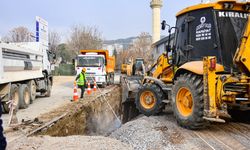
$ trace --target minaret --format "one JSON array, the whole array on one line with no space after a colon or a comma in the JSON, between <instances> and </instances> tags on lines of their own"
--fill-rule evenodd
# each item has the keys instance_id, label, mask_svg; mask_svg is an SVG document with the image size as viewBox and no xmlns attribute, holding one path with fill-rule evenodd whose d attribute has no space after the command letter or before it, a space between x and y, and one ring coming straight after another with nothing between
<instances>
[{"instance_id":1,"label":"minaret","mask_svg":"<svg viewBox=\"0 0 250 150\"><path fill-rule=\"evenodd\" d=\"M150 6L152 9L152 42L154 43L160 40L161 22L160 24L161 20L160 14L161 12L161 8L163 5L163 4L162 0L152 0L150 4Z\"/></svg>"}]
</instances>

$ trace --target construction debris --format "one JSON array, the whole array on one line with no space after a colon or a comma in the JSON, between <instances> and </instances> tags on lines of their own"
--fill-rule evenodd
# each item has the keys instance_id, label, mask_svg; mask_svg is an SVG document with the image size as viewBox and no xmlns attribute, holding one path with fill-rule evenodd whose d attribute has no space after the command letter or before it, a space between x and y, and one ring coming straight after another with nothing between
<instances>
[{"instance_id":1,"label":"construction debris","mask_svg":"<svg viewBox=\"0 0 250 150\"><path fill-rule=\"evenodd\" d=\"M32 135L42 130L51 126L61 119L67 115L67 113L64 113L64 114L60 116L55 118L49 122L47 123L46 123L40 127L36 129L33 131L32 131L26 135L27 137Z\"/></svg>"}]
</instances>

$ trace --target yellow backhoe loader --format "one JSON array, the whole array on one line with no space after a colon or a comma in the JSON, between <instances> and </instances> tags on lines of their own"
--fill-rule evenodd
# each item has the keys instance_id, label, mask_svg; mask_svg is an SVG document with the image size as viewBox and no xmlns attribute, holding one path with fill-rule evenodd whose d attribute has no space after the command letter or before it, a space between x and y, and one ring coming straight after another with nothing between
<instances>
[{"instance_id":1,"label":"yellow backhoe loader","mask_svg":"<svg viewBox=\"0 0 250 150\"><path fill-rule=\"evenodd\" d=\"M243 120L250 120L250 40L249 36L250 32L250 20L249 18L250 2L238 2L234 0L219 0L215 2L201 4L185 8L177 14L176 26L169 30L170 34L174 28L174 44L170 46L170 43L166 48L166 52L159 57L154 69L150 72L149 76L144 77L142 84L139 88L135 101L136 106L139 111L147 116L154 115L162 111L165 105L171 104L173 112L178 124L183 127L191 129L197 129L206 127L210 121L221 122L225 122L223 116L231 115L232 119ZM164 21L162 27L164 30L166 25Z\"/></svg>"},{"instance_id":2,"label":"yellow backhoe loader","mask_svg":"<svg viewBox=\"0 0 250 150\"><path fill-rule=\"evenodd\" d=\"M128 63L123 63L121 66L121 73L127 75L127 76L140 75L144 74L145 72L144 59L139 57L134 60L134 58L132 57L130 57L127 62Z\"/></svg>"},{"instance_id":3,"label":"yellow backhoe loader","mask_svg":"<svg viewBox=\"0 0 250 150\"><path fill-rule=\"evenodd\" d=\"M124 68L125 72L121 77L122 89L122 109L123 113L122 122L124 123L132 119L138 115L139 113L135 106L134 99L135 101L136 93L138 93L139 88L141 85L141 81L143 78L145 74L144 58L139 58L139 57L135 59L135 62L131 56L129 63L126 64L126 71L124 66Z\"/></svg>"}]
</instances>

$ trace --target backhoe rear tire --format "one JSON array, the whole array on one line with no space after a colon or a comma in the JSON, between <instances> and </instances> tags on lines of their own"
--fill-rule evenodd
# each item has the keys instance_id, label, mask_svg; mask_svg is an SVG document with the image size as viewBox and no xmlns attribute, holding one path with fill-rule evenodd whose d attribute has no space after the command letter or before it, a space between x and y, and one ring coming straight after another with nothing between
<instances>
[{"instance_id":1,"label":"backhoe rear tire","mask_svg":"<svg viewBox=\"0 0 250 150\"><path fill-rule=\"evenodd\" d=\"M190 129L198 129L203 128L207 125L207 121L203 119L204 108L203 91L203 82L202 77L191 73L187 73L180 75L174 82L172 98L172 106L175 118L176 118L178 124L183 127Z\"/></svg>"},{"instance_id":2,"label":"backhoe rear tire","mask_svg":"<svg viewBox=\"0 0 250 150\"><path fill-rule=\"evenodd\" d=\"M136 108L143 114L147 116L150 116L155 115L161 112L163 108L163 102L162 104L163 97L163 93L160 88L155 84L151 84L145 83L139 91L137 96L136 97L136 102L135 100L136 106Z\"/></svg>"}]
</instances>

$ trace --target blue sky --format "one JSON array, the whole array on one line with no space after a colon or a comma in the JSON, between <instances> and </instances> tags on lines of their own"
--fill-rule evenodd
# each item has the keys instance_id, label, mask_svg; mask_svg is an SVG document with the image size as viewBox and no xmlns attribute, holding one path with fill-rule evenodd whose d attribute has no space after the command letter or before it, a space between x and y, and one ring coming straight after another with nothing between
<instances>
[{"instance_id":1,"label":"blue sky","mask_svg":"<svg viewBox=\"0 0 250 150\"><path fill-rule=\"evenodd\" d=\"M58 32L62 35L64 40L66 40L71 27L75 24L80 24L98 27L105 39L111 39L124 38L137 35L141 32L147 32L151 33L151 10L149 6L150 0L1 0L0 27L0 36L6 35L11 28L19 26L27 26L31 31L35 31L35 16L40 16L48 21L50 30L54 30ZM169 24L174 25L175 23L175 14L182 9L191 5L200 3L200 0L164 0L164 6L162 9L162 19L165 19Z\"/></svg>"}]
</instances>

